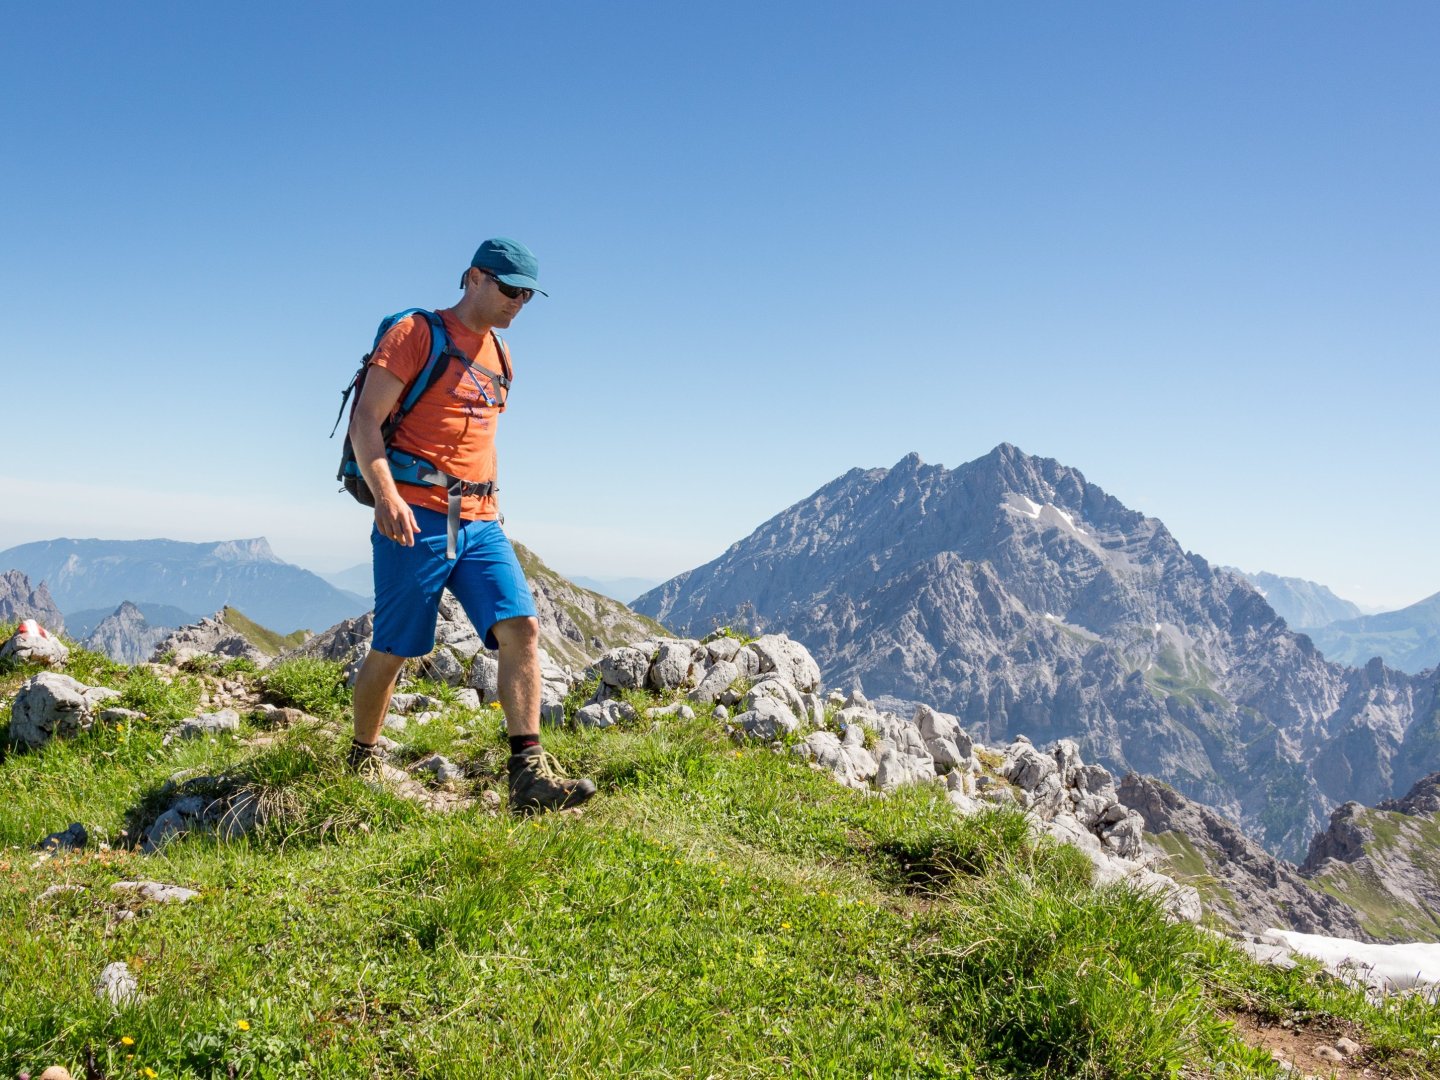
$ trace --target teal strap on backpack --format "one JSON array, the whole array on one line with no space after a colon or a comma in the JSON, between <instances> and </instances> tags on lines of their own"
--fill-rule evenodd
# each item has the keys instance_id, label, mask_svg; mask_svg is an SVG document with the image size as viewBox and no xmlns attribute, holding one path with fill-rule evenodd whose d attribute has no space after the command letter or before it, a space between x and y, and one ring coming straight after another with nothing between
<instances>
[{"instance_id":1,"label":"teal strap on backpack","mask_svg":"<svg viewBox=\"0 0 1440 1080\"><path fill-rule=\"evenodd\" d=\"M466 496L488 496L499 490L494 481L471 482L452 476L423 459L390 446L395 432L423 395L437 383L452 358L485 375L501 391L498 402L485 395L488 405L505 405L513 377L507 347L498 334L492 333L504 372L495 372L478 364L453 346L440 315L427 309L411 308L386 317L379 325L370 351L362 358L361 365L342 394L341 406L331 433L332 438L349 402L352 414L359 401L374 352L388 331L407 317L416 316L425 318L430 332L430 347L425 364L410 384L396 408L380 428L394 481L420 486L442 486L447 490L447 558L455 559L462 499ZM337 477L343 489L364 505L374 507L374 496L362 474L347 431Z\"/></svg>"}]
</instances>

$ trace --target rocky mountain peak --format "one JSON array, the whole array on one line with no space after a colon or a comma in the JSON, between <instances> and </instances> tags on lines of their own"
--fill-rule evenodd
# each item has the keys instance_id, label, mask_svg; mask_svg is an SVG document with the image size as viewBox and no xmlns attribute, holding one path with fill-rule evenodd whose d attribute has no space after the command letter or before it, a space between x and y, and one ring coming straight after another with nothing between
<instances>
[{"instance_id":1,"label":"rocky mountain peak","mask_svg":"<svg viewBox=\"0 0 1440 1080\"><path fill-rule=\"evenodd\" d=\"M0 622L18 622L28 618L36 619L42 626L56 635L64 630L64 619L44 581L32 587L29 577L21 571L13 569L0 573Z\"/></svg>"},{"instance_id":2,"label":"rocky mountain peak","mask_svg":"<svg viewBox=\"0 0 1440 1080\"><path fill-rule=\"evenodd\" d=\"M218 560L237 563L258 562L278 563L282 561L275 556L266 538L257 538L216 542L212 549L213 556Z\"/></svg>"},{"instance_id":3,"label":"rocky mountain peak","mask_svg":"<svg viewBox=\"0 0 1440 1080\"><path fill-rule=\"evenodd\" d=\"M888 703L930 701L961 716L982 738L1072 738L1114 773L1135 771L1164 778L1191 798L1216 806L1274 851L1298 859L1335 804L1354 798L1371 804L1393 794L1403 770L1440 768L1440 731L1402 756L1400 748L1435 688L1383 665L1361 671L1327 662L1304 635L1295 635L1248 580L1186 551L1161 522L1129 508L1073 468L1003 443L980 458L949 470L908 455L891 468L851 470L768 520L713 562L676 577L637 599L632 607L682 633L700 636L722 625L788 633L808 646L832 685L855 686Z\"/></svg>"}]
</instances>

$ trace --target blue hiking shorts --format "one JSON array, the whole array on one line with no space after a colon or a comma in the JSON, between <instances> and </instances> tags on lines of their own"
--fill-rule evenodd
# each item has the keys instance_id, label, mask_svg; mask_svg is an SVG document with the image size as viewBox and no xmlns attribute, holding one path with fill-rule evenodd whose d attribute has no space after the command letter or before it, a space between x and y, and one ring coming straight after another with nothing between
<instances>
[{"instance_id":1,"label":"blue hiking shorts","mask_svg":"<svg viewBox=\"0 0 1440 1080\"><path fill-rule=\"evenodd\" d=\"M449 587L490 649L499 648L491 628L503 619L537 616L534 600L509 540L498 521L464 521L456 542L456 560L446 560L446 514L412 506L419 529L412 547L406 547L372 529L375 610L372 648L395 656L414 657L428 654L434 647L438 608L443 589Z\"/></svg>"}]
</instances>

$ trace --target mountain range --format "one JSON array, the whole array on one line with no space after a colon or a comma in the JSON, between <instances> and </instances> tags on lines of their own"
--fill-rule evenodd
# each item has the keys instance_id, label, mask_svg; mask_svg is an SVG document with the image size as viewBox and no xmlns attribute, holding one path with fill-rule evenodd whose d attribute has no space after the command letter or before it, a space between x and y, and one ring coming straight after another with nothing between
<instances>
[{"instance_id":1,"label":"mountain range","mask_svg":"<svg viewBox=\"0 0 1440 1080\"><path fill-rule=\"evenodd\" d=\"M1326 586L1299 578L1281 576L1268 572L1248 573L1227 567L1247 579L1292 629L1302 630L1324 626L1342 620L1356 618L1364 614L1358 606L1337 596Z\"/></svg>"},{"instance_id":2,"label":"mountain range","mask_svg":"<svg viewBox=\"0 0 1440 1080\"><path fill-rule=\"evenodd\" d=\"M1307 631L1318 648L1332 659L1349 664L1361 664L1376 656L1382 656L1386 663L1406 672L1417 673L1440 665L1440 592L1400 610L1342 620Z\"/></svg>"},{"instance_id":3,"label":"mountain range","mask_svg":"<svg viewBox=\"0 0 1440 1080\"><path fill-rule=\"evenodd\" d=\"M128 541L89 539L60 539L30 543L0 551L0 567L17 569L34 582L43 583L60 611L114 610L125 600L144 608L148 605L166 605L187 612L214 612L228 605L243 610L255 620L282 633L328 626L369 609L368 599L336 588L311 572L278 559L263 538L206 543L190 543L163 539Z\"/></svg>"},{"instance_id":4,"label":"mountain range","mask_svg":"<svg viewBox=\"0 0 1440 1080\"><path fill-rule=\"evenodd\" d=\"M985 742L1025 733L1037 742L1068 736L1113 772L1156 776L1197 801L1217 808L1272 851L1298 861L1335 806L1352 799L1371 804L1394 796L1440 766L1437 672L1414 676L1375 661L1355 669L1328 661L1307 636L1293 632L1249 580L1184 550L1161 522L1126 507L1074 469L1003 444L984 457L949 471L909 455L890 469L852 470L766 522L711 563L678 576L635 600L633 608L683 633L699 634L728 623L755 632L782 629L809 646L830 685L855 685L892 702L929 701L956 714Z\"/></svg>"}]
</instances>

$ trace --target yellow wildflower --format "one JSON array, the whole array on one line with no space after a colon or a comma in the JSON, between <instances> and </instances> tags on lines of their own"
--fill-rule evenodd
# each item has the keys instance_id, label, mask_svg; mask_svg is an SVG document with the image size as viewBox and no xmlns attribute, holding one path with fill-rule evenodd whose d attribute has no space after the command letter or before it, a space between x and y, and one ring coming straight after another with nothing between
<instances>
[{"instance_id":1,"label":"yellow wildflower","mask_svg":"<svg viewBox=\"0 0 1440 1080\"><path fill-rule=\"evenodd\" d=\"M152 1079L158 1076L155 1070L149 1067L145 1067L142 1071L143 1075Z\"/></svg>"},{"instance_id":2,"label":"yellow wildflower","mask_svg":"<svg viewBox=\"0 0 1440 1080\"><path fill-rule=\"evenodd\" d=\"M251 1025L247 1019L240 1019L236 1021L236 1027L241 1031L248 1031Z\"/></svg>"},{"instance_id":3,"label":"yellow wildflower","mask_svg":"<svg viewBox=\"0 0 1440 1080\"><path fill-rule=\"evenodd\" d=\"M120 1041L123 1046L130 1046L134 1045L135 1040L129 1036L123 1036Z\"/></svg>"}]
</instances>

